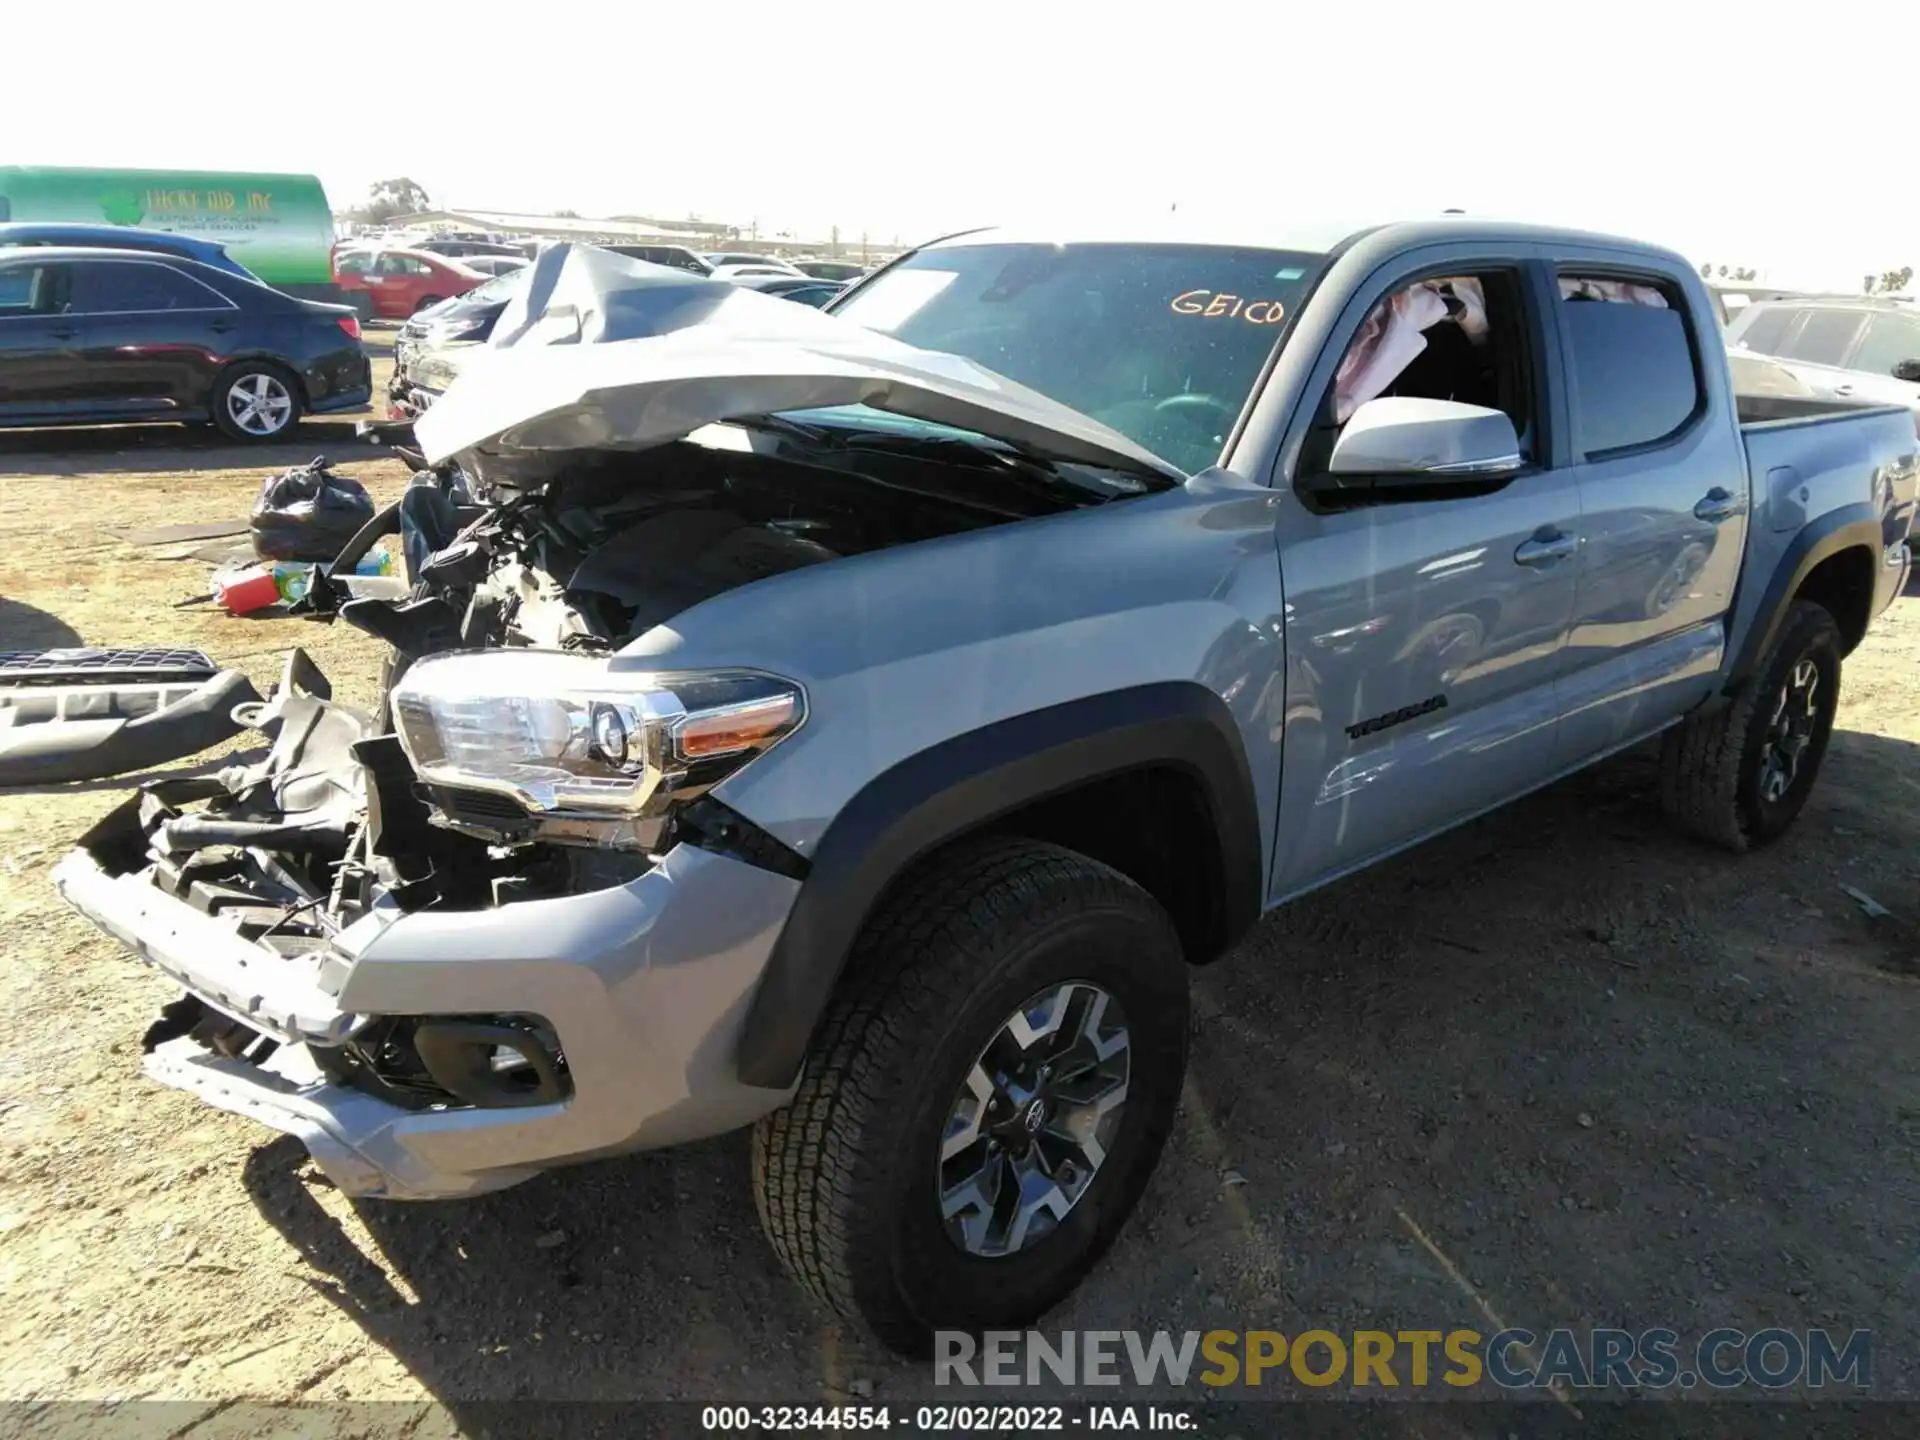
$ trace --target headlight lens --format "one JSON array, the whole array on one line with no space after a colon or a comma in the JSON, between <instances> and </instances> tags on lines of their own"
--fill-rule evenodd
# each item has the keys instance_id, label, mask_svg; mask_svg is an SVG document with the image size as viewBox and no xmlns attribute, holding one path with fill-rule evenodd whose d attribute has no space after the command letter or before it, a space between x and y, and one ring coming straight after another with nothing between
<instances>
[{"instance_id":1,"label":"headlight lens","mask_svg":"<svg viewBox=\"0 0 1920 1440\"><path fill-rule=\"evenodd\" d=\"M466 318L440 320L429 328L436 339L443 341L452 340L474 333L483 327L484 320L477 317L464 317Z\"/></svg>"},{"instance_id":2,"label":"headlight lens","mask_svg":"<svg viewBox=\"0 0 1920 1440\"><path fill-rule=\"evenodd\" d=\"M613 672L604 659L546 651L493 651L436 656L413 664L394 688L392 700L398 736L422 781L509 795L529 811L633 816L663 813L678 790L714 784L798 728L805 716L805 695L797 683L754 672L656 673Z\"/></svg>"}]
</instances>

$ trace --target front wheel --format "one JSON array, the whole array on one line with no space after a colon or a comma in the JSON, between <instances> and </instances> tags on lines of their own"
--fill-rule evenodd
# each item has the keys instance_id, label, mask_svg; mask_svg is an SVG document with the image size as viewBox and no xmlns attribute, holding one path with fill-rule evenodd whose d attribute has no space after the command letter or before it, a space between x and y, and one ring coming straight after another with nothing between
<instances>
[{"instance_id":1,"label":"front wheel","mask_svg":"<svg viewBox=\"0 0 1920 1440\"><path fill-rule=\"evenodd\" d=\"M967 847L928 867L867 927L809 1056L795 1098L755 1127L752 1165L760 1218L777 1255L804 1288L902 1354L926 1355L935 1329L1020 1328L1062 1300L1099 1260L1139 1198L1171 1128L1184 1077L1188 1004L1184 960L1168 916L1143 890L1110 868L1059 847L1011 839Z\"/></svg>"},{"instance_id":2,"label":"front wheel","mask_svg":"<svg viewBox=\"0 0 1920 1440\"><path fill-rule=\"evenodd\" d=\"M1815 602L1795 601L1772 648L1747 687L1732 702L1714 712L1695 716L1666 733L1661 756L1661 802L1667 817L1688 833L1738 851L1768 843L1782 835L1806 804L1827 749L1837 708L1841 667L1841 639L1831 613Z\"/></svg>"}]
</instances>

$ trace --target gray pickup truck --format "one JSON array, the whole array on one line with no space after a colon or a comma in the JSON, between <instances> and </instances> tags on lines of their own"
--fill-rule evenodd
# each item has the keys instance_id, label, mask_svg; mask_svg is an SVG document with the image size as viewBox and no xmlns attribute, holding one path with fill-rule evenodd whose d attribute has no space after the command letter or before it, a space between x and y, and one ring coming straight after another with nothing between
<instances>
[{"instance_id":1,"label":"gray pickup truck","mask_svg":"<svg viewBox=\"0 0 1920 1440\"><path fill-rule=\"evenodd\" d=\"M1904 584L1920 463L1912 414L1788 396L1737 402L1702 282L1677 254L1595 235L1447 220L1242 244L1207 235L964 233L918 249L858 284L826 316L728 288L687 301L694 321L651 339L506 350L467 370L417 426L431 472L408 496L423 545L410 599L352 601L341 614L396 646L392 688L379 720L336 705L301 664L252 720L275 735L258 767L153 783L94 828L55 876L68 901L184 987L146 1037L154 1077L298 1137L346 1193L401 1198L467 1197L558 1166L753 1127L751 1173L768 1238L802 1286L902 1351L923 1350L934 1327L1015 1327L1062 1299L1116 1236L1174 1124L1188 1047L1188 967L1219 959L1265 911L1649 737L1660 737L1663 807L1684 830L1737 850L1780 837L1806 801L1829 740L1843 659Z\"/></svg>"}]
</instances>

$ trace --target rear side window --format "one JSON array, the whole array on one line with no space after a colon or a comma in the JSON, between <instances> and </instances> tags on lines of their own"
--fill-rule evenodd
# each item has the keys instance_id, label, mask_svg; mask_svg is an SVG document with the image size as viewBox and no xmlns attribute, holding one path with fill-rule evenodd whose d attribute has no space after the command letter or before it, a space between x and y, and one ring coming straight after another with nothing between
<instances>
[{"instance_id":1,"label":"rear side window","mask_svg":"<svg viewBox=\"0 0 1920 1440\"><path fill-rule=\"evenodd\" d=\"M1838 309L1808 309L1803 312L1803 323L1787 342L1786 354L1791 358L1809 363L1833 366L1842 365L1861 326L1862 314L1857 311Z\"/></svg>"},{"instance_id":2,"label":"rear side window","mask_svg":"<svg viewBox=\"0 0 1920 1440\"><path fill-rule=\"evenodd\" d=\"M1780 355L1787 332L1796 312L1790 309L1769 307L1756 311L1739 335L1737 343L1756 352L1771 355Z\"/></svg>"},{"instance_id":3,"label":"rear side window","mask_svg":"<svg viewBox=\"0 0 1920 1440\"><path fill-rule=\"evenodd\" d=\"M1676 435L1702 407L1704 399L1684 305L1669 287L1649 281L1562 275L1561 316L1572 372L1576 435L1586 457L1656 443Z\"/></svg>"},{"instance_id":4,"label":"rear side window","mask_svg":"<svg viewBox=\"0 0 1920 1440\"><path fill-rule=\"evenodd\" d=\"M83 262L72 267L70 307L77 314L137 313L175 310L220 308L229 304L224 298L197 281L164 264L128 262Z\"/></svg>"},{"instance_id":5,"label":"rear side window","mask_svg":"<svg viewBox=\"0 0 1920 1440\"><path fill-rule=\"evenodd\" d=\"M1920 361L1920 318L1897 313L1879 313L1869 317L1865 334L1850 364L1854 370L1888 376L1904 361Z\"/></svg>"}]
</instances>

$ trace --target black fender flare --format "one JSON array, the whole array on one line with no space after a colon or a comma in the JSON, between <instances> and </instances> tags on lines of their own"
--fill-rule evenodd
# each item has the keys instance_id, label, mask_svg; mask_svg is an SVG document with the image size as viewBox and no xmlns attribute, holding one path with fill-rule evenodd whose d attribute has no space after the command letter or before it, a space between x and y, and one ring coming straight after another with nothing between
<instances>
[{"instance_id":1,"label":"black fender flare","mask_svg":"<svg viewBox=\"0 0 1920 1440\"><path fill-rule=\"evenodd\" d=\"M1733 692L1758 670L1775 641L1793 599L1811 572L1826 560L1850 548L1864 548L1877 563L1883 548L1883 530L1880 514L1873 505L1863 502L1839 507L1811 520L1793 539L1776 567L1728 673L1726 692Z\"/></svg>"},{"instance_id":2,"label":"black fender flare","mask_svg":"<svg viewBox=\"0 0 1920 1440\"><path fill-rule=\"evenodd\" d=\"M808 875L768 962L746 1018L738 1055L739 1076L744 1084L783 1090L793 1083L858 934L892 882L932 850L1032 802L1099 779L1147 767L1176 767L1198 780L1220 840L1224 950L1259 918L1264 892L1258 806L1239 729L1223 700L1198 682L1164 682L1094 696L1022 714L946 740L898 763L871 780L840 809L815 847Z\"/></svg>"}]
</instances>

